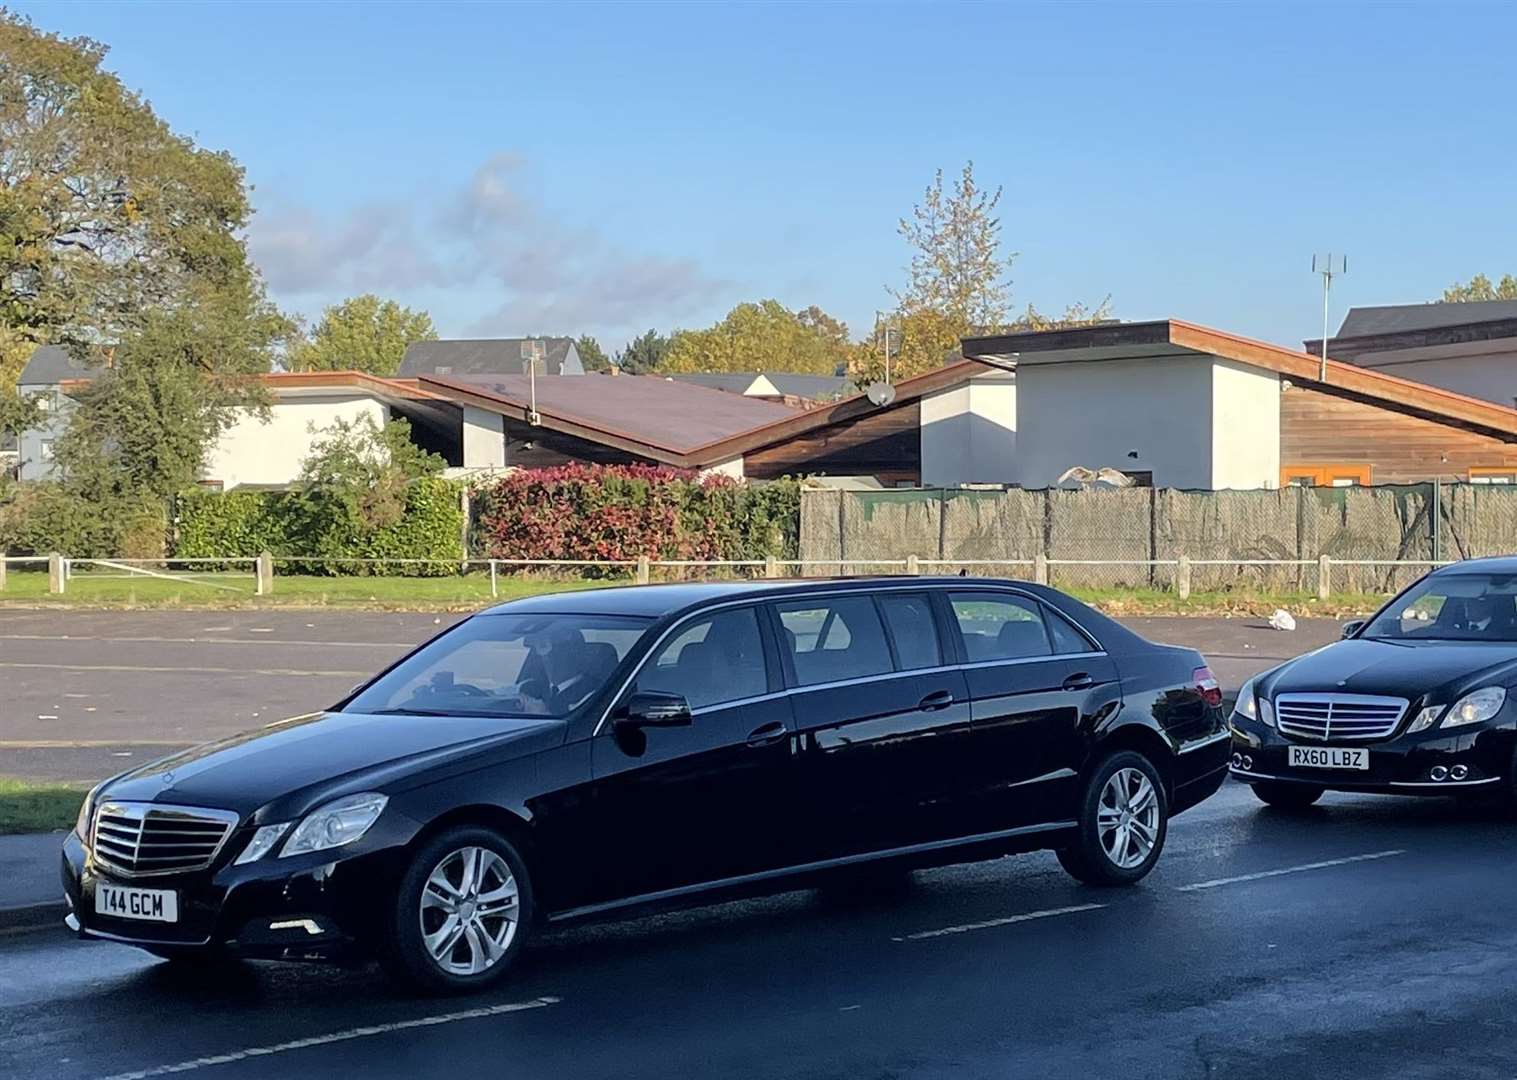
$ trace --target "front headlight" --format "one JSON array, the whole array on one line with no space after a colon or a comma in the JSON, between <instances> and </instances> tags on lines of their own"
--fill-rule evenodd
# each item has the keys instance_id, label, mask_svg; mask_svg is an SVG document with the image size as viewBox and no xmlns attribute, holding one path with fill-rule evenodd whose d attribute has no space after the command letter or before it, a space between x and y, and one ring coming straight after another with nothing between
<instances>
[{"instance_id":1,"label":"front headlight","mask_svg":"<svg viewBox=\"0 0 1517 1080\"><path fill-rule=\"evenodd\" d=\"M1273 711L1268 701L1258 698L1255 691L1255 678L1250 678L1241 687L1235 705L1235 712L1250 720L1259 720L1267 726L1274 727Z\"/></svg>"},{"instance_id":2,"label":"front headlight","mask_svg":"<svg viewBox=\"0 0 1517 1080\"><path fill-rule=\"evenodd\" d=\"M242 865L259 859L269 852L289 827L289 822L269 825L259 827L245 849L234 861L234 865Z\"/></svg>"},{"instance_id":3,"label":"front headlight","mask_svg":"<svg viewBox=\"0 0 1517 1080\"><path fill-rule=\"evenodd\" d=\"M306 816L293 831L280 852L280 857L319 851L347 845L360 839L378 819L388 801L388 797L378 793L360 793L335 800L320 807Z\"/></svg>"},{"instance_id":4,"label":"front headlight","mask_svg":"<svg viewBox=\"0 0 1517 1080\"><path fill-rule=\"evenodd\" d=\"M1488 720L1494 717L1504 704L1506 693L1503 687L1486 687L1471 692L1460 699L1449 710L1442 722L1442 728L1450 728Z\"/></svg>"},{"instance_id":5,"label":"front headlight","mask_svg":"<svg viewBox=\"0 0 1517 1080\"><path fill-rule=\"evenodd\" d=\"M90 838L90 826L95 800L104 784L99 784L92 788L84 798L77 816L73 832L88 845Z\"/></svg>"}]
</instances>

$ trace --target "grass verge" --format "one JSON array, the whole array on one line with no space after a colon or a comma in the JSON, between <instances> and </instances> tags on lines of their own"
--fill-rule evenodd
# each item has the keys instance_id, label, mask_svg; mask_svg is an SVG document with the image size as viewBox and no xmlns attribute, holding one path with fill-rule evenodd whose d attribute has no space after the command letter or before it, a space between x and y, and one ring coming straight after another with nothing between
<instances>
[{"instance_id":1,"label":"grass verge","mask_svg":"<svg viewBox=\"0 0 1517 1080\"><path fill-rule=\"evenodd\" d=\"M471 610L496 602L549 592L602 587L624 581L524 575L498 575L493 596L489 573L427 577L380 577L276 576L272 595L255 596L251 574L201 574L188 581L139 576L111 576L91 572L72 575L62 595L49 594L46 573L11 571L0 597L0 606L51 607L224 609L251 608L352 608L382 610Z\"/></svg>"},{"instance_id":2,"label":"grass verge","mask_svg":"<svg viewBox=\"0 0 1517 1080\"><path fill-rule=\"evenodd\" d=\"M1094 589L1072 588L1067 590L1070 594L1113 617L1164 615L1223 616L1267 616L1279 608L1299 617L1352 618L1376 611L1388 598L1387 594L1347 593L1332 595L1325 601L1312 594L1280 591L1230 590L1194 592L1184 601L1173 592L1154 589Z\"/></svg>"},{"instance_id":3,"label":"grass verge","mask_svg":"<svg viewBox=\"0 0 1517 1080\"><path fill-rule=\"evenodd\" d=\"M40 832L72 828L87 790L81 786L0 778L0 835Z\"/></svg>"},{"instance_id":4,"label":"grass verge","mask_svg":"<svg viewBox=\"0 0 1517 1080\"><path fill-rule=\"evenodd\" d=\"M203 574L190 581L84 572L72 576L63 595L48 594L46 573L12 570L0 595L0 607L33 607L213 609L322 608L400 611L473 610L497 602L544 593L628 584L629 578L593 579L532 574L498 575L493 596L488 572L440 577L276 576L272 596L255 596L251 574ZM1179 615L1267 615L1281 607L1298 616L1347 617L1377 610L1386 596L1356 592L1337 594L1324 601L1309 593L1247 589L1198 591L1183 601L1172 591L1141 588L1092 589L1075 587L1066 591L1112 616Z\"/></svg>"}]
</instances>

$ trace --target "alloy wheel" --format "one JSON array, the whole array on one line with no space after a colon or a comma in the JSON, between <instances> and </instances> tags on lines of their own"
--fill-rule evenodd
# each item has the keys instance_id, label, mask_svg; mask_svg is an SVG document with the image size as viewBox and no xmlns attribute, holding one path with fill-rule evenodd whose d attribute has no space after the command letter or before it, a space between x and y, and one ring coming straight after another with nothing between
<instances>
[{"instance_id":1,"label":"alloy wheel","mask_svg":"<svg viewBox=\"0 0 1517 1080\"><path fill-rule=\"evenodd\" d=\"M431 871L422 890L419 913L423 944L434 963L445 973L458 976L478 975L492 968L505 954L517 932L520 920L518 885L504 857L486 847L470 846L457 849L443 857Z\"/></svg>"},{"instance_id":2,"label":"alloy wheel","mask_svg":"<svg viewBox=\"0 0 1517 1080\"><path fill-rule=\"evenodd\" d=\"M1112 864L1122 869L1131 869L1142 864L1152 851L1158 836L1160 807L1154 786L1143 772L1135 768L1122 768L1113 773L1102 789L1097 809L1097 835L1103 851Z\"/></svg>"}]
</instances>

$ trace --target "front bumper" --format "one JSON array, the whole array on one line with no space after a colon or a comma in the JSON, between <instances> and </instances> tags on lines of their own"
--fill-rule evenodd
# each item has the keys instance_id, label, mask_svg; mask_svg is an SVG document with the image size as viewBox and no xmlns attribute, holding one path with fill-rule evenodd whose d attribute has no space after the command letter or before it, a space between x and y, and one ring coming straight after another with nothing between
<instances>
[{"instance_id":1,"label":"front bumper","mask_svg":"<svg viewBox=\"0 0 1517 1080\"><path fill-rule=\"evenodd\" d=\"M1461 792L1499 789L1510 778L1517 732L1510 721L1495 720L1464 731L1446 732L1436 728L1413 735L1404 734L1377 742L1342 742L1288 739L1271 727L1234 713L1230 719L1232 758L1229 768L1231 776L1246 783L1282 781L1309 784L1336 791L1415 795L1454 795ZM1364 771L1289 766L1287 749L1291 746L1346 747L1368 751L1369 769Z\"/></svg>"},{"instance_id":2,"label":"front bumper","mask_svg":"<svg viewBox=\"0 0 1517 1080\"><path fill-rule=\"evenodd\" d=\"M81 838L71 833L63 846L60 870L64 890L79 937L102 939L158 949L228 948L248 957L276 959L315 959L370 952L389 921L398 882L407 862L404 842L409 836L377 835L378 826L351 847L284 859L269 856L242 866L230 865L242 844L234 842L211 869L192 874L157 877L121 877L96 866ZM95 892L101 882L132 888L173 889L178 895L179 919L172 924L106 916L95 911Z\"/></svg>"}]
</instances>

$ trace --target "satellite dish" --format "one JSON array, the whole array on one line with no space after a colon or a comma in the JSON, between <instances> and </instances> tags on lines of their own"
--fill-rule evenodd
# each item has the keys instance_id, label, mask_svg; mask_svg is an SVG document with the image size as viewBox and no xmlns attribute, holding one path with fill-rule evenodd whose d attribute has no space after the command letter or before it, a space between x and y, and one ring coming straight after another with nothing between
<instances>
[{"instance_id":1,"label":"satellite dish","mask_svg":"<svg viewBox=\"0 0 1517 1080\"><path fill-rule=\"evenodd\" d=\"M873 382L865 389L866 396L871 403L878 407L884 407L893 402L896 396L896 390L894 386L885 382Z\"/></svg>"}]
</instances>

